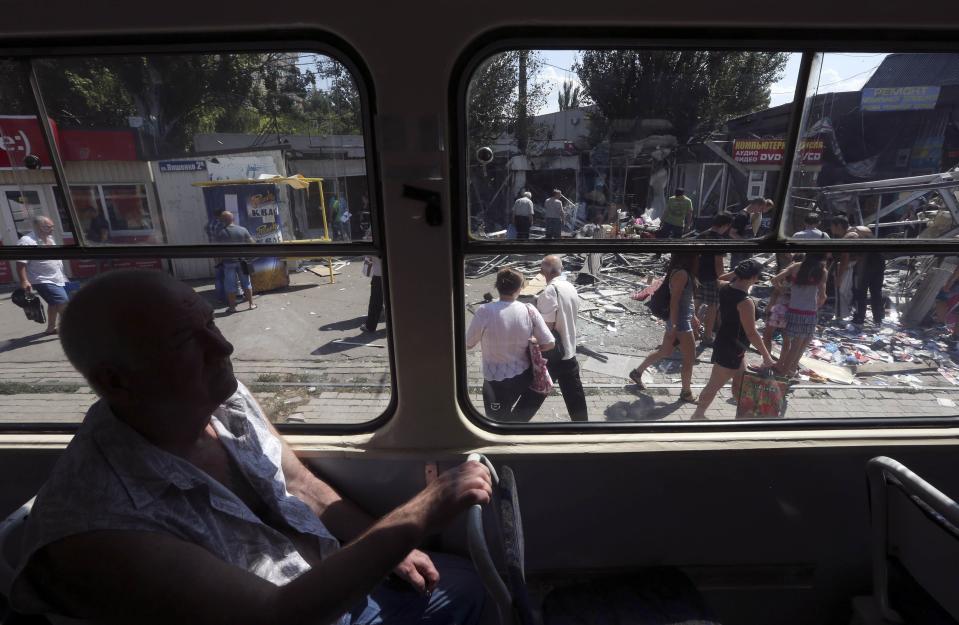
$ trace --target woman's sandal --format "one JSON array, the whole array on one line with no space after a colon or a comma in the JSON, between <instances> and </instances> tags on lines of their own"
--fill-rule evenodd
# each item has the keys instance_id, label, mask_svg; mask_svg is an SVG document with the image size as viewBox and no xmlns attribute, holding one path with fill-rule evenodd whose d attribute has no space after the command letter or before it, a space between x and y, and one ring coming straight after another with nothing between
<instances>
[{"instance_id":1,"label":"woman's sandal","mask_svg":"<svg viewBox=\"0 0 959 625\"><path fill-rule=\"evenodd\" d=\"M629 372L629 378L635 383L639 390L647 390L641 378L641 373L639 373L637 369L634 369Z\"/></svg>"},{"instance_id":2,"label":"woman's sandal","mask_svg":"<svg viewBox=\"0 0 959 625\"><path fill-rule=\"evenodd\" d=\"M680 400L687 403L698 404L698 397L694 396L691 390L683 390L680 395Z\"/></svg>"}]
</instances>

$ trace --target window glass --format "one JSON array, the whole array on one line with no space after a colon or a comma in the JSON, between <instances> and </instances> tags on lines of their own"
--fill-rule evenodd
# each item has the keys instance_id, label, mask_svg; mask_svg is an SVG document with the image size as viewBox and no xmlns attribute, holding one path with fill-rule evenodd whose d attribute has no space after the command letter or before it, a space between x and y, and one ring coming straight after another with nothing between
<instances>
[{"instance_id":1,"label":"window glass","mask_svg":"<svg viewBox=\"0 0 959 625\"><path fill-rule=\"evenodd\" d=\"M829 53L816 56L802 118L801 135L804 141L795 160L783 229L784 236L814 236L805 221L828 223L835 217L843 218L835 229L824 228L829 236L864 239L948 239L959 233L959 180L952 184L959 158L959 130L955 124L959 107L959 53Z\"/></svg>"},{"instance_id":2,"label":"window glass","mask_svg":"<svg viewBox=\"0 0 959 625\"><path fill-rule=\"evenodd\" d=\"M557 249L562 275L553 261L537 255L467 256L464 266L466 375L468 398L477 413L499 423L593 423L810 419L955 416L959 399L959 258L952 256L863 256L858 260L879 276L861 292L854 286L848 255L833 258L808 255L804 264L784 254L729 255L567 254ZM544 396L529 389L536 383L527 346L531 334L540 342L552 342L562 350L546 357L556 386ZM763 357L751 344L744 320L752 319L781 375L773 378L748 372L744 383L734 390L730 380L741 364L763 366ZM666 276L676 277L675 334L668 334L665 321L652 313L659 301L655 294ZM701 399L711 378L723 382L713 400L697 415L697 405L684 401L684 390ZM755 280L715 281L733 266L743 275L762 271ZM722 237L729 220L707 230L707 238ZM690 274L696 279L692 289L679 285ZM841 263L846 264L844 280L838 277ZM747 303L744 287L749 286L752 304ZM511 299L523 280L517 300Z\"/></svg>"},{"instance_id":3,"label":"window glass","mask_svg":"<svg viewBox=\"0 0 959 625\"><path fill-rule=\"evenodd\" d=\"M691 50L512 50L490 56L476 69L469 84L466 104L470 234L477 239L591 237L601 231L626 238L675 237L706 227L714 214L725 212L740 214L733 232L741 239L767 235L776 212L770 200L779 180L790 105L794 96L801 54L782 51L760 52Z\"/></svg>"},{"instance_id":4,"label":"window glass","mask_svg":"<svg viewBox=\"0 0 959 625\"><path fill-rule=\"evenodd\" d=\"M51 188L55 178L43 133L37 117L24 63L10 59L0 59L0 245L16 245L22 237L34 231L34 218L45 217L51 220L54 226L50 241L55 245L74 244L72 221L67 213L58 211Z\"/></svg>"},{"instance_id":5,"label":"window glass","mask_svg":"<svg viewBox=\"0 0 959 625\"><path fill-rule=\"evenodd\" d=\"M291 258L258 257L249 261L255 308L250 311L241 286L243 273L210 258L100 260L32 261L28 269L33 288L48 296L50 288L35 285L56 282L49 270L61 270L67 276L66 290L72 294L83 289L93 275L117 269L138 268L172 272L212 306L215 322L234 347L232 361L236 377L251 389L270 418L276 423L325 424L357 424L373 420L385 411L392 395L380 263L365 263L363 258ZM87 384L66 359L57 336L44 334L48 323L32 320L7 296L0 298L0 423L78 423L95 398ZM0 289L15 286L20 283L15 261L0 261ZM162 320L144 320L144 331L152 335L166 331ZM232 276L236 313L228 311L229 282ZM123 295L117 292L114 302L122 306ZM370 322L372 332L363 328ZM41 303L45 315L49 307Z\"/></svg>"},{"instance_id":6,"label":"window glass","mask_svg":"<svg viewBox=\"0 0 959 625\"><path fill-rule=\"evenodd\" d=\"M372 225L360 91L346 66L322 54L290 52L177 54L52 58L33 60L81 227L79 234L57 222L54 235L58 241L79 238L84 245L198 245L216 243L215 231L222 212L232 213L234 222L254 233L256 243L371 241ZM49 155L38 147L39 125L29 97L23 106L17 98L3 96L0 117L6 137L28 136L39 159L39 168L21 180L0 168L0 202L7 185L25 185L41 197L41 210L68 214L51 168ZM15 229L6 214L4 244L16 244ZM3 74L5 84L17 76L12 70ZM21 100L30 93L20 89Z\"/></svg>"}]
</instances>

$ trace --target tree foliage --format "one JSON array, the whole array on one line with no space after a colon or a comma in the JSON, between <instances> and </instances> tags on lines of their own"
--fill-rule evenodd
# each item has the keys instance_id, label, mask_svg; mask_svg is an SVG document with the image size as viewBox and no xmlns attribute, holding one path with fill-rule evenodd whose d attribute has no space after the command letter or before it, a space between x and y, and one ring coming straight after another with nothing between
<instances>
[{"instance_id":1,"label":"tree foliage","mask_svg":"<svg viewBox=\"0 0 959 625\"><path fill-rule=\"evenodd\" d=\"M637 135L638 127L636 121L646 119L664 119L672 123L674 133L681 142L693 135L718 129L726 119L769 107L769 86L780 78L787 60L787 53L705 51L587 50L582 52L575 68L586 95L599 109L593 120L593 128L600 136L623 135L625 139Z\"/></svg>"},{"instance_id":2,"label":"tree foliage","mask_svg":"<svg viewBox=\"0 0 959 625\"><path fill-rule=\"evenodd\" d=\"M195 133L216 132L259 134L361 134L361 109L358 89L346 67L327 57L286 53L246 53L238 54L197 54L83 57L48 59L37 62L38 77L48 112L62 128L108 129L137 128L146 157L151 158L190 153ZM11 63L0 64L0 78L6 87L0 98L0 114L10 114L22 108L20 91L7 89L6 84L22 84L17 66ZM318 77L325 85L318 88Z\"/></svg>"},{"instance_id":3,"label":"tree foliage","mask_svg":"<svg viewBox=\"0 0 959 625\"><path fill-rule=\"evenodd\" d=\"M579 108L581 105L581 87L578 86L574 87L572 81L564 81L561 90L557 95L557 101L560 112L562 111Z\"/></svg>"},{"instance_id":4,"label":"tree foliage","mask_svg":"<svg viewBox=\"0 0 959 625\"><path fill-rule=\"evenodd\" d=\"M468 132L470 144L473 148L491 145L501 134L513 132L518 118L523 115L531 119L544 105L549 92L548 84L539 77L543 64L537 52L527 51L527 95L525 103L521 103L519 97L519 66L521 51L513 50L491 56L475 71L467 93Z\"/></svg>"}]
</instances>

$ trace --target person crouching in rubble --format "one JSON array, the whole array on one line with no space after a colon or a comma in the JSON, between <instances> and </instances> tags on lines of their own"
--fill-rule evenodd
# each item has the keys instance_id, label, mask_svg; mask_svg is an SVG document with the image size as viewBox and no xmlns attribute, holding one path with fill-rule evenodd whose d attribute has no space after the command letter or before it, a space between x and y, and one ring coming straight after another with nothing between
<instances>
[{"instance_id":1,"label":"person crouching in rubble","mask_svg":"<svg viewBox=\"0 0 959 625\"><path fill-rule=\"evenodd\" d=\"M755 304L748 296L750 289L761 277L761 266L756 260L746 259L733 269L733 281L719 290L720 322L713 349L711 361L713 366L709 380L699 397L697 407L691 419L704 419L705 412L719 390L732 378L732 397L738 397L745 369L745 352L750 343L758 350L763 359L763 366L772 369L775 365L755 326Z\"/></svg>"},{"instance_id":2,"label":"person crouching in rubble","mask_svg":"<svg viewBox=\"0 0 959 625\"><path fill-rule=\"evenodd\" d=\"M776 288L783 289L789 284L790 289L782 351L775 371L789 379L795 374L801 359L816 330L818 309L826 302L826 284L828 273L826 267L826 259L824 254L807 253L802 263L794 263L772 279L772 283Z\"/></svg>"},{"instance_id":3,"label":"person crouching in rubble","mask_svg":"<svg viewBox=\"0 0 959 625\"><path fill-rule=\"evenodd\" d=\"M642 380L642 373L650 366L672 354L677 342L682 356L681 378L682 388L679 400L696 404L696 399L691 392L691 381L695 352L695 343L693 327L694 310L693 295L698 267L698 255L690 253L673 253L666 274L670 291L669 318L666 322L666 328L660 348L646 357L639 366L629 373L629 377L637 386L639 390L646 390Z\"/></svg>"}]
</instances>

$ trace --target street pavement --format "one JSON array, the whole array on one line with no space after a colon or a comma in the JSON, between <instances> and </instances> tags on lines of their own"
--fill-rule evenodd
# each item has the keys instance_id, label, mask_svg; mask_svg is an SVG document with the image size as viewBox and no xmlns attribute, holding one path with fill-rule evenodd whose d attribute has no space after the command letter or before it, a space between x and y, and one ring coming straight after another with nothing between
<instances>
[{"instance_id":1,"label":"street pavement","mask_svg":"<svg viewBox=\"0 0 959 625\"><path fill-rule=\"evenodd\" d=\"M257 296L258 309L226 315L222 304L216 303L217 324L235 347L233 359L236 376L250 388L276 423L358 424L378 417L389 404L391 386L384 323L375 334L361 332L369 295L369 280L360 274L361 261L355 260L341 269L334 284L308 271L291 274L291 288ZM641 304L628 300L628 294L617 296L637 313L618 315L614 330L580 319L578 325L582 344L609 357L608 363L579 355L591 422L686 421L694 406L679 402L679 353L648 371L648 391L639 393L626 374L661 342L663 323L649 316ZM0 423L77 423L96 397L66 360L57 338L37 333L43 327L30 321L10 301L8 292L0 294ZM919 417L956 415L959 388L934 372L919 374L909 385L887 375L857 379L860 384L802 382L791 387L784 418L853 418L883 416ZM536 422L568 422L568 416L558 388L552 392L532 421ZM467 352L469 390L474 406L482 413L480 353L478 349ZM735 410L727 385L706 413L709 420L735 419ZM493 292L494 275L466 282L466 303L482 301L484 292ZM708 349L698 355L693 376L694 391L703 387L711 369ZM196 282L190 284L213 304L211 283Z\"/></svg>"}]
</instances>

